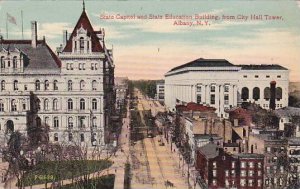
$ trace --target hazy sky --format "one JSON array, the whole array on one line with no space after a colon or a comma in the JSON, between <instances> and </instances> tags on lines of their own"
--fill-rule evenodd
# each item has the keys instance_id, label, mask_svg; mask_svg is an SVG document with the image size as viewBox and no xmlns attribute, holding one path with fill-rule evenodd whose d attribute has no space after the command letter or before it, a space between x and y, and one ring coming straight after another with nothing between
<instances>
[{"instance_id":1,"label":"hazy sky","mask_svg":"<svg viewBox=\"0 0 300 189\"><path fill-rule=\"evenodd\" d=\"M278 0L274 1L186 1L94 1L86 0L86 9L95 30L105 28L107 47L113 47L117 76L127 76L132 79L161 79L167 71L174 67L201 57L226 59L234 64L280 64L291 70L290 75L291 81L300 81L300 5L299 1ZM17 25L9 24L9 39L21 39L21 10L23 10L24 19L24 32L25 38L30 38L30 21L34 20L38 21L38 34L41 39L44 34L48 43L53 49L62 43L62 30L66 29L71 33L82 11L82 4L80 0L68 1L21 1L0 1L0 33L6 38L5 26L6 12L16 18ZM248 21L236 21L214 20L210 22L211 26L173 26L174 20L122 20L112 19L108 20L100 19L100 14L113 15L145 15L154 14L192 15L196 14L229 15L235 16L240 15L271 15L282 16L283 20L275 21Z\"/></svg>"}]
</instances>

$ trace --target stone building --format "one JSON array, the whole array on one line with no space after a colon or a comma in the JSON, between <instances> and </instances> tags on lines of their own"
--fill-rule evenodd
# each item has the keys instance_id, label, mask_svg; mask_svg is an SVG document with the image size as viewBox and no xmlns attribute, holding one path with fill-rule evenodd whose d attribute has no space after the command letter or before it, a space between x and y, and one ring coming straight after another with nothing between
<instances>
[{"instance_id":1,"label":"stone building","mask_svg":"<svg viewBox=\"0 0 300 189\"><path fill-rule=\"evenodd\" d=\"M63 32L63 44L57 49L57 53L54 53L47 44L45 38L38 40L37 22L32 22L31 29L32 35L31 40L7 40L1 39L0 44L0 56L1 60L0 77L0 124L1 132L0 139L5 140L10 132L18 130L26 136L31 127L48 127L48 138L50 142L54 142L72 144L80 144L88 146L104 145L109 134L108 129L114 101L113 89L114 85L114 68L112 51L105 46L105 37L104 28L97 31L93 29L84 7L82 13L70 36L67 31Z\"/></svg>"},{"instance_id":2,"label":"stone building","mask_svg":"<svg viewBox=\"0 0 300 189\"><path fill-rule=\"evenodd\" d=\"M277 109L288 105L289 70L279 65L235 65L224 59L206 59L200 58L172 69L165 74L165 104L169 110L173 110L178 102L193 102L210 106L216 108L216 112L218 116L228 118L228 114L226 110L239 105L243 102L250 102L258 104L263 108L268 109Z\"/></svg>"}]
</instances>

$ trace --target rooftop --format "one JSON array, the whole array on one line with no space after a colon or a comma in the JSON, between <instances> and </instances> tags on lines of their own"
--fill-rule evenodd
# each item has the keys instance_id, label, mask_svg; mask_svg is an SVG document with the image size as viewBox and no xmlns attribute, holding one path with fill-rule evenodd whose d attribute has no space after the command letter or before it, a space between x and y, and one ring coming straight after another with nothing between
<instances>
[{"instance_id":1,"label":"rooftop","mask_svg":"<svg viewBox=\"0 0 300 189\"><path fill-rule=\"evenodd\" d=\"M291 116L296 116L296 115L300 116L300 108L292 107L286 107L279 109L275 110L275 114L280 117Z\"/></svg>"},{"instance_id":2,"label":"rooftop","mask_svg":"<svg viewBox=\"0 0 300 189\"><path fill-rule=\"evenodd\" d=\"M176 67L170 70L169 72L177 70L182 68L191 67L229 67L236 66L224 59L208 59L200 58L195 60L182 65Z\"/></svg>"},{"instance_id":3,"label":"rooftop","mask_svg":"<svg viewBox=\"0 0 300 189\"><path fill-rule=\"evenodd\" d=\"M199 151L208 158L208 159L213 158L219 155L219 148L216 144L212 143L209 143L199 148Z\"/></svg>"},{"instance_id":4,"label":"rooftop","mask_svg":"<svg viewBox=\"0 0 300 189\"><path fill-rule=\"evenodd\" d=\"M253 158L257 159L258 158L264 158L264 155L262 154L246 153L240 153L238 154L233 154L233 157L240 158L248 158L246 159L251 158L252 159Z\"/></svg>"},{"instance_id":5,"label":"rooftop","mask_svg":"<svg viewBox=\"0 0 300 189\"><path fill-rule=\"evenodd\" d=\"M61 63L59 59L56 55L46 43L44 40L38 40L37 43L37 47L33 48L31 44L31 40L3 40L0 42L0 46L1 50L3 48L8 51L14 51L18 50L25 54L28 59L26 63L25 64L24 71L26 72L37 71L46 69L49 70L60 71Z\"/></svg>"},{"instance_id":6,"label":"rooftop","mask_svg":"<svg viewBox=\"0 0 300 189\"><path fill-rule=\"evenodd\" d=\"M259 65L252 64L248 65L236 65L242 68L242 70L288 70L288 69L284 67L277 64L263 64Z\"/></svg>"}]
</instances>

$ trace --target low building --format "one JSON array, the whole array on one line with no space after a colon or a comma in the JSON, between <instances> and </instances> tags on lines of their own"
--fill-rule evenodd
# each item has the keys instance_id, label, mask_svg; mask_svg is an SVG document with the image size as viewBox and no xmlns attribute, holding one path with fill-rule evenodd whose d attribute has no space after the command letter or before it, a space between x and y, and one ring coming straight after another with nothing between
<instances>
[{"instance_id":1,"label":"low building","mask_svg":"<svg viewBox=\"0 0 300 189\"><path fill-rule=\"evenodd\" d=\"M252 154L246 153L231 155L225 152L215 144L210 143L206 145L201 147L197 150L196 169L202 179L206 184L208 188L212 189L227 188L252 189L262 189L264 184L263 182L263 178L264 156L260 154Z\"/></svg>"},{"instance_id":2,"label":"low building","mask_svg":"<svg viewBox=\"0 0 300 189\"><path fill-rule=\"evenodd\" d=\"M257 131L256 134L250 132L249 139L249 152L252 153L265 154L265 161L264 165L265 175L264 180L265 184L265 188L282 188L287 185L287 177L288 171L287 173L288 168L286 151L287 149L287 140L281 137L282 136L282 132L272 131Z\"/></svg>"},{"instance_id":3,"label":"low building","mask_svg":"<svg viewBox=\"0 0 300 189\"><path fill-rule=\"evenodd\" d=\"M275 113L279 119L279 130L284 131L285 131L287 135L290 135L294 137L300 137L300 108L290 107L287 107L283 108L275 110ZM298 119L296 119L294 118L298 117Z\"/></svg>"},{"instance_id":4,"label":"low building","mask_svg":"<svg viewBox=\"0 0 300 189\"><path fill-rule=\"evenodd\" d=\"M291 185L297 185L299 188L300 170L300 138L291 138L288 140L287 153L289 165L288 172L288 184Z\"/></svg>"}]
</instances>

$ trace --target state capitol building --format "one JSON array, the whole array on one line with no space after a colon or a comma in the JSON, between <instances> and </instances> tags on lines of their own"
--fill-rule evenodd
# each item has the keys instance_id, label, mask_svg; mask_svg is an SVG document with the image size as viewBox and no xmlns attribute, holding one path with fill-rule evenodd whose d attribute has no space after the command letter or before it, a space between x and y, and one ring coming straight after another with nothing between
<instances>
[{"instance_id":1,"label":"state capitol building","mask_svg":"<svg viewBox=\"0 0 300 189\"><path fill-rule=\"evenodd\" d=\"M45 39L38 40L37 22L31 22L31 40L8 40L0 39L0 134L0 138L2 143L10 133L17 130L26 136L30 128L38 128L46 126L49 130L47 138L51 142L66 143L70 144L74 143L78 143L90 146L103 145L108 135L108 126L114 101L113 86L114 88L114 67L112 50L106 48L104 38L105 38L104 29L97 31L93 29L84 7L82 13L78 21L71 34L66 31L63 32L63 44L55 54L49 47Z\"/></svg>"}]
</instances>

